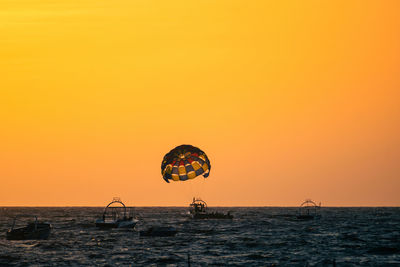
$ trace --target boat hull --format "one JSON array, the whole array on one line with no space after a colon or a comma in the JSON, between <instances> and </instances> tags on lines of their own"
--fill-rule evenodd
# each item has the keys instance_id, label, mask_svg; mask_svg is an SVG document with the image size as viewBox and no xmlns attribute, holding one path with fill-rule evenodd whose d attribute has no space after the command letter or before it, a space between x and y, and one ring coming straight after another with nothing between
<instances>
[{"instance_id":1,"label":"boat hull","mask_svg":"<svg viewBox=\"0 0 400 267\"><path fill-rule=\"evenodd\" d=\"M51 230L51 225L49 224L41 224L36 227L36 229L32 229L32 227L26 227L9 230L6 234L6 239L9 240L41 240L46 239L50 236Z\"/></svg>"}]
</instances>

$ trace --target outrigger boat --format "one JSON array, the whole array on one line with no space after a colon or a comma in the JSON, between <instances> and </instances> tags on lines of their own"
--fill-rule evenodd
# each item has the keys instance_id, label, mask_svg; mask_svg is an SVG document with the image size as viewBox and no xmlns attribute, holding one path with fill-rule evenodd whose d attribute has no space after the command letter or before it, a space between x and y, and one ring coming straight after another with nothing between
<instances>
[{"instance_id":1,"label":"outrigger boat","mask_svg":"<svg viewBox=\"0 0 400 267\"><path fill-rule=\"evenodd\" d=\"M217 212L208 212L207 210L207 206L206 202L199 198L193 198L193 202L190 205L189 212L192 218L195 219L233 219L233 214L232 216L229 211L227 214L225 214Z\"/></svg>"},{"instance_id":2,"label":"outrigger boat","mask_svg":"<svg viewBox=\"0 0 400 267\"><path fill-rule=\"evenodd\" d=\"M298 212L298 215L296 216L298 220L311 220L315 218L320 216L318 211L321 206L321 203L318 205L310 199L306 199L301 205Z\"/></svg>"},{"instance_id":3,"label":"outrigger boat","mask_svg":"<svg viewBox=\"0 0 400 267\"><path fill-rule=\"evenodd\" d=\"M133 218L133 207L126 207L124 203L119 199L121 198L114 197L112 202L109 203L105 208L101 219L96 219L96 226L103 229L116 228L134 228L138 221L138 220Z\"/></svg>"},{"instance_id":4,"label":"outrigger boat","mask_svg":"<svg viewBox=\"0 0 400 267\"><path fill-rule=\"evenodd\" d=\"M46 239L49 237L52 227L50 223L43 222L39 222L36 216L35 217L35 221L33 222L28 223L27 226L23 227L15 228L17 218L14 218L14 220L11 228L7 231L6 235L6 239L11 240L26 240L37 239L41 240L42 239Z\"/></svg>"}]
</instances>

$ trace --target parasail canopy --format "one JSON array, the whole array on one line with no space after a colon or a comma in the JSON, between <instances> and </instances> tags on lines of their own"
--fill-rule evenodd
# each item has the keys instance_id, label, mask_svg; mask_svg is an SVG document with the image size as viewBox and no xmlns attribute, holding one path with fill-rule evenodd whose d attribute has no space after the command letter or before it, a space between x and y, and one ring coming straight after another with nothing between
<instances>
[{"instance_id":1,"label":"parasail canopy","mask_svg":"<svg viewBox=\"0 0 400 267\"><path fill-rule=\"evenodd\" d=\"M198 148L191 145L182 145L176 147L164 156L161 167L161 170L164 180L169 183L169 180L178 181L183 181L196 178L198 176L202 175L206 178L208 178L211 167L210 162L207 156L203 151Z\"/></svg>"}]
</instances>

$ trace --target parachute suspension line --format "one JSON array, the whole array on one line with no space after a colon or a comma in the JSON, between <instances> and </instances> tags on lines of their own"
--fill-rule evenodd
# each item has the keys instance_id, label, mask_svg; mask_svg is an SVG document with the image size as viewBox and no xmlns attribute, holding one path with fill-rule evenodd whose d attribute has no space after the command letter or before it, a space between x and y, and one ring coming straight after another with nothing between
<instances>
[{"instance_id":1,"label":"parachute suspension line","mask_svg":"<svg viewBox=\"0 0 400 267\"><path fill-rule=\"evenodd\" d=\"M203 193L202 186L203 188L203 184L201 180L202 179L193 179L187 182L187 183L189 187L190 191L190 195L188 196L187 200L190 201L194 198L201 198Z\"/></svg>"},{"instance_id":2,"label":"parachute suspension line","mask_svg":"<svg viewBox=\"0 0 400 267\"><path fill-rule=\"evenodd\" d=\"M190 188L190 197L189 195L187 199L189 200L194 197L195 197L194 194L195 194L194 190L193 181L189 181L188 183Z\"/></svg>"},{"instance_id":3,"label":"parachute suspension line","mask_svg":"<svg viewBox=\"0 0 400 267\"><path fill-rule=\"evenodd\" d=\"M185 203L190 200L193 196L193 187L191 183L189 182L185 183L181 183L183 184L182 191L181 189L182 196L185 202Z\"/></svg>"},{"instance_id":4,"label":"parachute suspension line","mask_svg":"<svg viewBox=\"0 0 400 267\"><path fill-rule=\"evenodd\" d=\"M201 180L203 180L200 183L200 194L201 194L200 198L204 198L202 199L206 198L206 194L205 190L206 186L205 187L206 182L206 178L202 178Z\"/></svg>"}]
</instances>

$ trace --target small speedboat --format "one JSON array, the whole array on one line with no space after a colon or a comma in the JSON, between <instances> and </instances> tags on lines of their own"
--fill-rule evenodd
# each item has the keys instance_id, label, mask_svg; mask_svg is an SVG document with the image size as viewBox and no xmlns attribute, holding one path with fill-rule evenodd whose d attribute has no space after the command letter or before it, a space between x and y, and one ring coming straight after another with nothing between
<instances>
[{"instance_id":1,"label":"small speedboat","mask_svg":"<svg viewBox=\"0 0 400 267\"><path fill-rule=\"evenodd\" d=\"M138 221L138 220L133 217L133 207L126 207L124 203L118 198L114 198L113 201L108 204L105 208L103 213L102 218L95 220L96 227L104 229L115 228L134 228Z\"/></svg>"},{"instance_id":2,"label":"small speedboat","mask_svg":"<svg viewBox=\"0 0 400 267\"><path fill-rule=\"evenodd\" d=\"M47 239L49 236L51 232L52 227L50 223L42 222L38 221L36 215L35 217L35 221L33 222L28 223L27 226L23 227L15 228L16 220L16 218L14 219L12 227L8 230L6 234L6 238L9 240L20 240L43 239Z\"/></svg>"},{"instance_id":3,"label":"small speedboat","mask_svg":"<svg viewBox=\"0 0 400 267\"><path fill-rule=\"evenodd\" d=\"M147 229L148 230L141 231L139 232L141 237L158 237L175 236L177 232L176 228L175 228L171 226L152 226Z\"/></svg>"},{"instance_id":4,"label":"small speedboat","mask_svg":"<svg viewBox=\"0 0 400 267\"><path fill-rule=\"evenodd\" d=\"M218 212L208 212L207 203L199 198L193 198L193 202L190 205L189 212L192 218L195 219L233 219L233 214L232 216L229 211L227 214L226 214Z\"/></svg>"},{"instance_id":5,"label":"small speedboat","mask_svg":"<svg viewBox=\"0 0 400 267\"><path fill-rule=\"evenodd\" d=\"M319 217L319 212L318 214L319 209L321 206L321 204L317 205L316 203L309 199L306 199L301 205L298 212L298 215L296 216L297 220L304 220L304 221L308 220L312 220L315 218Z\"/></svg>"}]
</instances>

